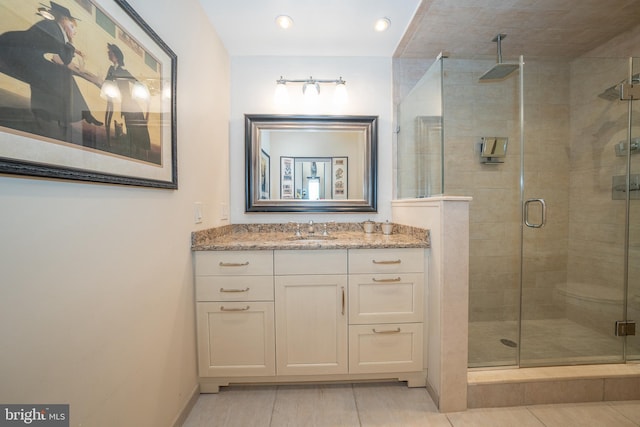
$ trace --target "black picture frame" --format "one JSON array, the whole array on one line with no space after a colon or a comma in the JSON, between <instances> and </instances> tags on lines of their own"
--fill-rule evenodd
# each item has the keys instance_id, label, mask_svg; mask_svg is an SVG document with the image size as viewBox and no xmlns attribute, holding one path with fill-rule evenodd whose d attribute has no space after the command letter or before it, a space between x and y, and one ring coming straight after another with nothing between
<instances>
[{"instance_id":1,"label":"black picture frame","mask_svg":"<svg viewBox=\"0 0 640 427\"><path fill-rule=\"evenodd\" d=\"M268 199L271 197L271 193L270 186L271 188L270 163L270 156L263 150L261 150L260 173L260 184L261 186L260 190L262 199Z\"/></svg>"},{"instance_id":2,"label":"black picture frame","mask_svg":"<svg viewBox=\"0 0 640 427\"><path fill-rule=\"evenodd\" d=\"M177 56L125 0L62 0L43 2L32 0L7 0L0 3L0 173L5 174L171 189L178 189L176 112ZM76 35L66 44L52 28L56 20L63 29L69 20L75 25ZM31 58L38 55L44 62L32 62ZM118 87L114 96L107 89Z\"/></svg>"}]
</instances>

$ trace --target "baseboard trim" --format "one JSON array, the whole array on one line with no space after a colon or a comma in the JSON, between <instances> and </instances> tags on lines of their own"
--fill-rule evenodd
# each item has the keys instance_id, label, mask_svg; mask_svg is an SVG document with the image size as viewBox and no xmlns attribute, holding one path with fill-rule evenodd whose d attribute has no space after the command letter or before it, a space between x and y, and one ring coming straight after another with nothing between
<instances>
[{"instance_id":1,"label":"baseboard trim","mask_svg":"<svg viewBox=\"0 0 640 427\"><path fill-rule=\"evenodd\" d=\"M189 398L185 403L181 411L180 411L172 425L174 427L182 427L191 411L196 403L200 395L200 385L196 384Z\"/></svg>"}]
</instances>

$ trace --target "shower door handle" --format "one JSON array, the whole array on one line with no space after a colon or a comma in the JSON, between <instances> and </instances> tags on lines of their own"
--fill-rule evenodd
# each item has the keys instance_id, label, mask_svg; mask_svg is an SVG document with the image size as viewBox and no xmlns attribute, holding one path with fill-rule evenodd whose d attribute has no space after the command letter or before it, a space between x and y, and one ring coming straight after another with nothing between
<instances>
[{"instance_id":1,"label":"shower door handle","mask_svg":"<svg viewBox=\"0 0 640 427\"><path fill-rule=\"evenodd\" d=\"M542 228L546 223L546 205L544 199L527 199L524 204L524 221L525 225L531 228ZM541 218L540 223L529 223L529 205L532 203L539 203L541 206Z\"/></svg>"}]
</instances>

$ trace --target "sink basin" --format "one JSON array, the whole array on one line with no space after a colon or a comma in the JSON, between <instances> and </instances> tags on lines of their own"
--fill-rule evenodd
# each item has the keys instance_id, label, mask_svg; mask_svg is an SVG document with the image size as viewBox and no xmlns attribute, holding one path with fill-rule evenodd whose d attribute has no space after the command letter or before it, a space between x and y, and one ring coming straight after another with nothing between
<instances>
[{"instance_id":1,"label":"sink basin","mask_svg":"<svg viewBox=\"0 0 640 427\"><path fill-rule=\"evenodd\" d=\"M333 236L315 235L302 235L300 236L291 236L287 238L287 240L292 241L319 241L334 240L337 238Z\"/></svg>"}]
</instances>

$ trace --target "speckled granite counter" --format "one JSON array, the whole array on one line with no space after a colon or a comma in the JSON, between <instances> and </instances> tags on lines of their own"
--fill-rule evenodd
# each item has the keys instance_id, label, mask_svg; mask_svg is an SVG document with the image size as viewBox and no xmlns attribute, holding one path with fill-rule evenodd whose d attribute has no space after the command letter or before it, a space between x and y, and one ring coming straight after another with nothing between
<instances>
[{"instance_id":1,"label":"speckled granite counter","mask_svg":"<svg viewBox=\"0 0 640 427\"><path fill-rule=\"evenodd\" d=\"M192 251L253 250L316 249L367 249L390 248L426 248L430 247L429 231L424 229L394 224L392 235L383 235L380 230L380 223L376 223L376 233L364 233L359 223L329 223L328 228L329 237L322 236L323 224L319 223L315 224L316 231L312 237L307 234L307 226L303 223L301 227L302 238L295 238L295 224L236 224L194 232L192 234Z\"/></svg>"}]
</instances>

